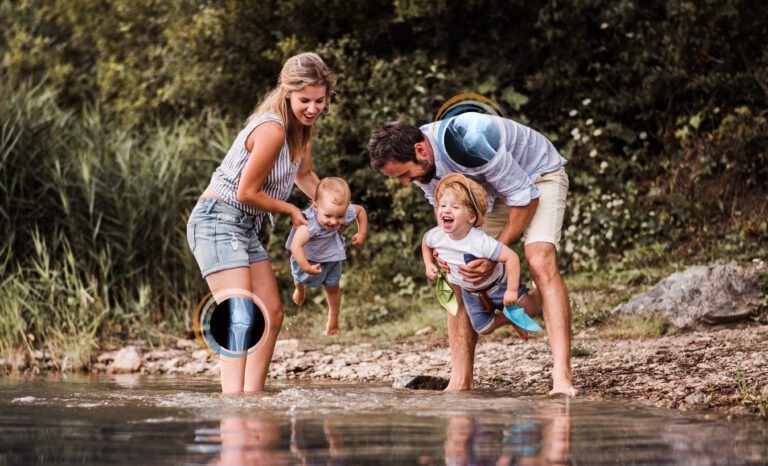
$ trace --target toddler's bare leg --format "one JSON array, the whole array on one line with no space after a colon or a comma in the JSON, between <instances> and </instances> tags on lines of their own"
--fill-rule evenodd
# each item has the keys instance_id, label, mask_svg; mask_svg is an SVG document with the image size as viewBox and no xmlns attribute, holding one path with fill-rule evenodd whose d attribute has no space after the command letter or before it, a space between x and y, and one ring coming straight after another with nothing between
<instances>
[{"instance_id":1,"label":"toddler's bare leg","mask_svg":"<svg viewBox=\"0 0 768 466\"><path fill-rule=\"evenodd\" d=\"M340 310L342 296L342 292L339 285L332 286L323 286L329 306L327 323L326 328L326 335L329 336L337 335L339 331L338 319Z\"/></svg>"},{"instance_id":2,"label":"toddler's bare leg","mask_svg":"<svg viewBox=\"0 0 768 466\"><path fill-rule=\"evenodd\" d=\"M295 290L292 297L293 301L296 305L303 305L305 298L306 286L302 285L295 282Z\"/></svg>"}]
</instances>

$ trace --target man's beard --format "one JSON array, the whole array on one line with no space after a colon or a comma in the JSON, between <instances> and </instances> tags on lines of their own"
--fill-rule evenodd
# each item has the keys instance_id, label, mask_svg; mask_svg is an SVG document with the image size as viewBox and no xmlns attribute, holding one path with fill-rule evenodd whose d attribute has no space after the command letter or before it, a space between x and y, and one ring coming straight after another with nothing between
<instances>
[{"instance_id":1,"label":"man's beard","mask_svg":"<svg viewBox=\"0 0 768 466\"><path fill-rule=\"evenodd\" d=\"M436 173L436 166L433 161L425 160L418 160L417 162L419 166L420 166L426 170L425 174L415 179L421 184L428 184L435 177Z\"/></svg>"}]
</instances>

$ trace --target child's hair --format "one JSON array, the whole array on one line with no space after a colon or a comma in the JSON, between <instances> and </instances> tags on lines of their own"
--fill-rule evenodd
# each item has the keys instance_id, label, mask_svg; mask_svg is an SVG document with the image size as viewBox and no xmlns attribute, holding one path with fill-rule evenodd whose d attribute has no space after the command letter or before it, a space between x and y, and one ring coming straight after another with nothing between
<instances>
[{"instance_id":1,"label":"child's hair","mask_svg":"<svg viewBox=\"0 0 768 466\"><path fill-rule=\"evenodd\" d=\"M334 204L341 205L348 205L351 201L351 191L346 181L341 178L335 177L328 177L323 179L318 183L314 197L314 201L318 202L323 198L327 196L332 196L331 200Z\"/></svg>"},{"instance_id":2,"label":"child's hair","mask_svg":"<svg viewBox=\"0 0 768 466\"><path fill-rule=\"evenodd\" d=\"M296 162L304 156L306 146L311 139L312 131L312 126L305 126L298 121L291 110L288 98L288 93L302 91L306 86L315 85L322 85L326 87L326 110L330 104L330 99L333 94L336 82L336 78L320 57L314 53L301 53L288 59L283 66L279 76L277 86L267 93L247 120L247 122L267 112L272 112L278 115L286 126L286 134L292 163Z\"/></svg>"},{"instance_id":3,"label":"child's hair","mask_svg":"<svg viewBox=\"0 0 768 466\"><path fill-rule=\"evenodd\" d=\"M480 227L483 223L488 204L488 198L486 190L478 183L462 174L456 173L452 173L442 178L435 189L435 200L439 204L440 198L446 193L450 193L464 205L473 211L476 217L475 226Z\"/></svg>"}]
</instances>

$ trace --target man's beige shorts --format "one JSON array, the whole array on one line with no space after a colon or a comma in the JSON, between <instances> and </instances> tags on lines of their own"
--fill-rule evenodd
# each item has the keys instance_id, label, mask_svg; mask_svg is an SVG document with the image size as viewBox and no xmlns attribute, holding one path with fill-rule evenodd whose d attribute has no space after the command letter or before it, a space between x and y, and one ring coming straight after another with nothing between
<instances>
[{"instance_id":1,"label":"man's beige shorts","mask_svg":"<svg viewBox=\"0 0 768 466\"><path fill-rule=\"evenodd\" d=\"M525 245L536 242L545 242L553 244L557 249L560 240L569 184L569 180L563 166L555 171L539 175L534 184L540 192L539 204L525 232ZM510 208L504 202L504 198L496 198L492 211L486 215L482 229L486 233L493 237L497 237L504 228L507 222Z\"/></svg>"}]
</instances>

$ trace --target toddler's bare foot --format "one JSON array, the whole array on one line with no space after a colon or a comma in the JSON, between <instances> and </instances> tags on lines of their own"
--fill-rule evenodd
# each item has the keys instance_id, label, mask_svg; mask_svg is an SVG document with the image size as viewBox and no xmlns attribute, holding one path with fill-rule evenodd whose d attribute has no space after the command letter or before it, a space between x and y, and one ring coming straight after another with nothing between
<instances>
[{"instance_id":1,"label":"toddler's bare foot","mask_svg":"<svg viewBox=\"0 0 768 466\"><path fill-rule=\"evenodd\" d=\"M293 302L297 305L303 305L305 300L305 288L303 285L295 284L295 290L292 296Z\"/></svg>"},{"instance_id":2,"label":"toddler's bare foot","mask_svg":"<svg viewBox=\"0 0 768 466\"><path fill-rule=\"evenodd\" d=\"M553 389L547 394L550 396L555 396L561 394L570 397L574 397L577 395L578 391L572 384L569 380L562 380L558 381L553 381Z\"/></svg>"},{"instance_id":3,"label":"toddler's bare foot","mask_svg":"<svg viewBox=\"0 0 768 466\"><path fill-rule=\"evenodd\" d=\"M325 332L327 336L334 336L339 334L338 319L329 317L327 323L326 328L326 332Z\"/></svg>"},{"instance_id":4,"label":"toddler's bare foot","mask_svg":"<svg viewBox=\"0 0 768 466\"><path fill-rule=\"evenodd\" d=\"M529 335L528 331L514 324L512 324L513 327L519 336L525 341L527 341L529 337Z\"/></svg>"}]
</instances>

